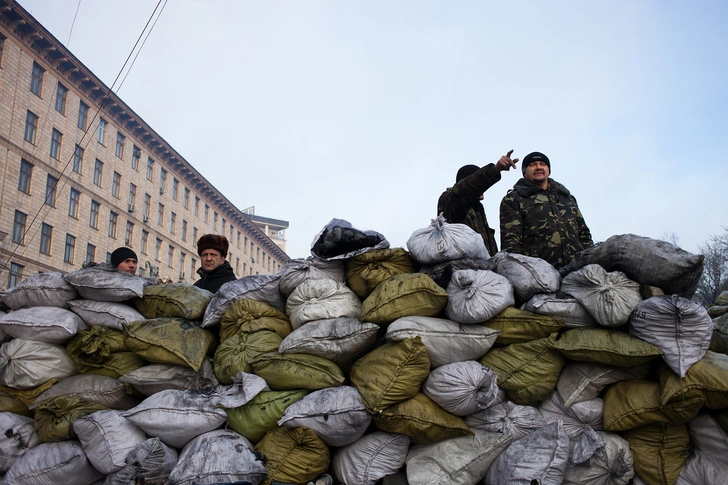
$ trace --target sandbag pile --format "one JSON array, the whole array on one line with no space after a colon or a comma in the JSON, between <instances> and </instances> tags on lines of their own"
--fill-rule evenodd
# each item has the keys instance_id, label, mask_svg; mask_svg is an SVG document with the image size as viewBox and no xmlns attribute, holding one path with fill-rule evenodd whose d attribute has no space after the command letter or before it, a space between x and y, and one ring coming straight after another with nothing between
<instances>
[{"instance_id":1,"label":"sandbag pile","mask_svg":"<svg viewBox=\"0 0 728 485\"><path fill-rule=\"evenodd\" d=\"M288 262L276 275L247 276L224 285L215 295L184 284L154 285L100 264L59 277L38 274L0 296L11 311L0 317L0 331L7 335L0 351L0 484L131 484L307 483L327 472L346 485L373 484L394 473L404 474L411 484L629 484L711 483L714 476L724 477L728 444L728 356L715 347L716 325L707 310L687 299L692 280L701 269L675 247L675 269L670 262L669 247L630 235L616 237L591 258L611 261L608 268L583 256L563 277L542 260L502 252L489 259L480 237L467 227L439 221L413 234L407 248L392 248L381 233L357 230L347 221L334 219L313 239L311 257ZM666 294L639 279L652 246L659 248L660 271L692 278L688 283L671 282L684 294ZM627 244L631 253L607 251ZM644 256L640 263L632 254L639 249Z\"/></svg>"}]
</instances>

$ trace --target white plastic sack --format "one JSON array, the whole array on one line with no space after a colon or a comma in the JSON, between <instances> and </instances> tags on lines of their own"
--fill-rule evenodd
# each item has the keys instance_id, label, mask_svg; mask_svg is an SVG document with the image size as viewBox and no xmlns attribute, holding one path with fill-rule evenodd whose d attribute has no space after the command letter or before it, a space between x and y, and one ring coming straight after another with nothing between
<instances>
[{"instance_id":1,"label":"white plastic sack","mask_svg":"<svg viewBox=\"0 0 728 485\"><path fill-rule=\"evenodd\" d=\"M307 280L330 279L342 283L346 283L345 266L345 262L338 260L329 261L313 257L295 259L290 261L283 266L280 271L280 291L286 298L302 283Z\"/></svg>"},{"instance_id":2,"label":"white plastic sack","mask_svg":"<svg viewBox=\"0 0 728 485\"><path fill-rule=\"evenodd\" d=\"M290 428L305 427L312 429L327 445L337 447L348 445L359 439L366 431L372 420L372 416L367 411L358 390L350 386L333 387L312 392L289 406L278 421L278 425Z\"/></svg>"},{"instance_id":3,"label":"white plastic sack","mask_svg":"<svg viewBox=\"0 0 728 485\"><path fill-rule=\"evenodd\" d=\"M410 439L407 435L377 431L362 437L354 443L335 450L330 470L338 481L347 485L374 485L381 479L398 471L404 463L410 444Z\"/></svg>"},{"instance_id":4,"label":"white plastic sack","mask_svg":"<svg viewBox=\"0 0 728 485\"><path fill-rule=\"evenodd\" d=\"M519 302L525 302L537 294L556 293L559 288L561 277L558 271L549 263L542 259L514 253L499 252L491 258L496 262L493 271L507 279L513 287L516 298Z\"/></svg>"},{"instance_id":5,"label":"white plastic sack","mask_svg":"<svg viewBox=\"0 0 728 485\"><path fill-rule=\"evenodd\" d=\"M660 348L663 352L662 357L669 367L677 374L684 377L691 365L703 358L710 345L713 332L713 322L705 308L700 303L674 295L668 296L655 296L641 302L634 311L630 320L630 334L642 339Z\"/></svg>"},{"instance_id":6,"label":"white plastic sack","mask_svg":"<svg viewBox=\"0 0 728 485\"><path fill-rule=\"evenodd\" d=\"M109 410L107 411L99 411L76 419L73 423L73 428L89 460L95 468L105 474L114 473L124 467L126 458L133 449L147 439L146 434L139 428L121 416L119 411Z\"/></svg>"},{"instance_id":7,"label":"white plastic sack","mask_svg":"<svg viewBox=\"0 0 728 485\"><path fill-rule=\"evenodd\" d=\"M294 330L306 323L312 321L341 317L360 318L362 305L361 301L356 294L344 284L330 279L322 279L320 280L308 280L299 285L289 296L286 303L286 313Z\"/></svg>"},{"instance_id":8,"label":"white plastic sack","mask_svg":"<svg viewBox=\"0 0 728 485\"><path fill-rule=\"evenodd\" d=\"M474 485L479 482L495 459L508 445L512 438L507 435L476 430L473 436L464 436L450 439L437 443L412 445L405 462L408 482L414 485Z\"/></svg>"},{"instance_id":9,"label":"white plastic sack","mask_svg":"<svg viewBox=\"0 0 728 485\"><path fill-rule=\"evenodd\" d=\"M688 423L688 430L690 434L692 444L695 450L702 453L712 460L718 462L728 463L725 458L728 457L728 434L711 415L699 415Z\"/></svg>"},{"instance_id":10,"label":"white plastic sack","mask_svg":"<svg viewBox=\"0 0 728 485\"><path fill-rule=\"evenodd\" d=\"M14 464L5 476L1 483L11 485L91 485L103 478L103 474L94 468L87 458L79 441L62 441L55 443L42 443L32 448L16 460Z\"/></svg>"},{"instance_id":11,"label":"white plastic sack","mask_svg":"<svg viewBox=\"0 0 728 485\"><path fill-rule=\"evenodd\" d=\"M447 290L449 296L446 308L448 318L457 322L469 324L485 322L498 314L515 303L513 288L506 278L490 271L461 270L454 272Z\"/></svg>"},{"instance_id":12,"label":"white plastic sack","mask_svg":"<svg viewBox=\"0 0 728 485\"><path fill-rule=\"evenodd\" d=\"M78 332L89 328L85 322L77 315L70 311L60 307L40 306L35 306L14 311L0 317L0 328L8 335L13 338L20 338L34 340L54 344L64 344Z\"/></svg>"},{"instance_id":13,"label":"white plastic sack","mask_svg":"<svg viewBox=\"0 0 728 485\"><path fill-rule=\"evenodd\" d=\"M414 231L407 242L407 248L412 258L423 264L434 264L442 262L467 258L486 260L490 258L481 235L465 224L447 223L441 213L437 218L432 220L430 226Z\"/></svg>"},{"instance_id":14,"label":"white plastic sack","mask_svg":"<svg viewBox=\"0 0 728 485\"><path fill-rule=\"evenodd\" d=\"M16 310L36 306L49 306L67 308L67 302L78 297L77 291L67 282L63 278L61 272L48 272L46 273L38 273L28 277L12 288L0 292L0 299L11 309Z\"/></svg>"},{"instance_id":15,"label":"white plastic sack","mask_svg":"<svg viewBox=\"0 0 728 485\"><path fill-rule=\"evenodd\" d=\"M547 423L537 408L529 406L519 405L509 401L503 401L465 417L464 421L472 430L480 430L501 433L512 436L515 439L520 439L534 431L547 425Z\"/></svg>"},{"instance_id":16,"label":"white plastic sack","mask_svg":"<svg viewBox=\"0 0 728 485\"><path fill-rule=\"evenodd\" d=\"M564 428L572 443L570 462L577 465L587 462L598 449L603 447L604 443L595 432L603 430L603 414L604 404L602 399L598 398L573 404L570 408L565 407L563 400L557 390L551 397L543 401L540 406L541 414L548 423L563 422Z\"/></svg>"},{"instance_id":17,"label":"white plastic sack","mask_svg":"<svg viewBox=\"0 0 728 485\"><path fill-rule=\"evenodd\" d=\"M570 407L572 404L596 398L608 385L627 379L644 379L650 371L650 364L629 368L621 368L598 363L586 362L570 362L562 369L557 382L557 390L563 401L565 407Z\"/></svg>"},{"instance_id":18,"label":"white plastic sack","mask_svg":"<svg viewBox=\"0 0 728 485\"><path fill-rule=\"evenodd\" d=\"M279 290L280 274L274 275L255 275L245 276L237 280L225 283L215 294L206 309L201 327L206 327L214 325L220 322L223 315L237 299L248 298L263 302L282 312L285 312L285 300Z\"/></svg>"},{"instance_id":19,"label":"white plastic sack","mask_svg":"<svg viewBox=\"0 0 728 485\"><path fill-rule=\"evenodd\" d=\"M158 438L150 438L137 446L127 455L125 467L115 473L108 475L104 485L136 485L141 482L148 483L163 483L173 470L178 460L177 451L161 442Z\"/></svg>"},{"instance_id":20,"label":"white plastic sack","mask_svg":"<svg viewBox=\"0 0 728 485\"><path fill-rule=\"evenodd\" d=\"M72 311L80 317L90 326L103 326L113 328L118 330L122 330L124 325L140 320L145 320L144 316L134 308L124 303L93 301L95 300L78 299L69 301L68 305Z\"/></svg>"},{"instance_id":21,"label":"white plastic sack","mask_svg":"<svg viewBox=\"0 0 728 485\"><path fill-rule=\"evenodd\" d=\"M32 411L46 401L62 395L71 398L78 398L105 406L110 409L128 409L137 404L136 399L126 393L126 387L121 381L107 376L92 374L81 374L65 378L38 396L28 407Z\"/></svg>"},{"instance_id":22,"label":"white plastic sack","mask_svg":"<svg viewBox=\"0 0 728 485\"><path fill-rule=\"evenodd\" d=\"M563 320L565 327L569 328L590 327L598 327L599 325L587 310L574 298L559 298L553 294L536 294L520 307L523 310L540 314Z\"/></svg>"},{"instance_id":23,"label":"white plastic sack","mask_svg":"<svg viewBox=\"0 0 728 485\"><path fill-rule=\"evenodd\" d=\"M487 367L472 359L471 361L458 362L444 365L432 370L422 386L422 392L446 411L457 416L466 416L487 408L493 404L497 396L497 374Z\"/></svg>"},{"instance_id":24,"label":"white plastic sack","mask_svg":"<svg viewBox=\"0 0 728 485\"><path fill-rule=\"evenodd\" d=\"M9 412L0 412L0 477L4 475L17 459L39 443L39 439L34 424L34 419L30 417L22 416Z\"/></svg>"},{"instance_id":25,"label":"white plastic sack","mask_svg":"<svg viewBox=\"0 0 728 485\"><path fill-rule=\"evenodd\" d=\"M52 378L62 379L78 373L76 366L64 347L58 345L18 338L5 343L0 346L0 384L20 390L29 389L39 386Z\"/></svg>"},{"instance_id":26,"label":"white plastic sack","mask_svg":"<svg viewBox=\"0 0 728 485\"><path fill-rule=\"evenodd\" d=\"M82 298L99 301L118 302L125 301L135 297L143 298L143 288L150 283L143 278L117 270L114 266L104 263L92 264L85 268L65 274L63 278L76 289Z\"/></svg>"},{"instance_id":27,"label":"white plastic sack","mask_svg":"<svg viewBox=\"0 0 728 485\"><path fill-rule=\"evenodd\" d=\"M725 460L715 461L701 452L695 452L685 463L674 485L726 485L728 482L728 465Z\"/></svg>"},{"instance_id":28,"label":"white plastic sack","mask_svg":"<svg viewBox=\"0 0 728 485\"><path fill-rule=\"evenodd\" d=\"M563 485L627 485L634 476L633 458L627 441L614 433L601 431L596 433L605 446L598 449L587 463L580 465L568 464L564 474Z\"/></svg>"},{"instance_id":29,"label":"white plastic sack","mask_svg":"<svg viewBox=\"0 0 728 485\"><path fill-rule=\"evenodd\" d=\"M463 324L449 320L431 317L415 316L405 316L396 320L388 326L386 336L387 341L398 342L408 338L419 336L424 344L432 367L435 368L450 363L471 360L477 360L488 352L501 332L484 326Z\"/></svg>"},{"instance_id":30,"label":"white plastic sack","mask_svg":"<svg viewBox=\"0 0 728 485\"><path fill-rule=\"evenodd\" d=\"M209 357L204 360L198 373L186 366L167 364L151 364L143 366L120 377L119 381L132 385L137 391L146 396L150 396L161 391L173 389L178 390L213 388L220 384L215 376L213 366Z\"/></svg>"},{"instance_id":31,"label":"white plastic sack","mask_svg":"<svg viewBox=\"0 0 728 485\"><path fill-rule=\"evenodd\" d=\"M561 286L561 291L577 299L595 319L601 326L614 327L626 324L632 312L642 300L639 288L639 284L627 278L625 274L618 271L609 273L600 266L592 264L564 277Z\"/></svg>"}]
</instances>

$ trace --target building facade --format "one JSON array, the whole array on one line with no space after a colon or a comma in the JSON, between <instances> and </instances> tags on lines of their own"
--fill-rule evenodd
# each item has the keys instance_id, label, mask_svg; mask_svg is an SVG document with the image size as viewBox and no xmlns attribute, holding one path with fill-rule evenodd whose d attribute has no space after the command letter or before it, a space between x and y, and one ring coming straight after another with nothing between
<instances>
[{"instance_id":1,"label":"building facade","mask_svg":"<svg viewBox=\"0 0 728 485\"><path fill-rule=\"evenodd\" d=\"M107 261L115 247L128 246L138 254L140 276L156 276L189 283L195 282L199 259L195 246L198 237L210 233L225 235L231 243L228 260L237 276L275 273L289 260L280 241L276 242L245 213L237 208L27 12L13 0L0 0L0 197L0 288L12 287L27 276L42 271L70 272L81 268L85 263Z\"/></svg>"}]
</instances>

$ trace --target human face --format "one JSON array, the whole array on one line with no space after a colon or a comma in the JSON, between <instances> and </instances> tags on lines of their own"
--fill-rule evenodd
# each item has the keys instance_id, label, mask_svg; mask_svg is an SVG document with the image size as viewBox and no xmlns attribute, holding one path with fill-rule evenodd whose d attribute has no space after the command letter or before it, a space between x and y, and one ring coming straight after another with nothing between
<instances>
[{"instance_id":1,"label":"human face","mask_svg":"<svg viewBox=\"0 0 728 485\"><path fill-rule=\"evenodd\" d=\"M208 272L223 264L226 258L218 251L213 249L205 249L201 254L201 266L203 270Z\"/></svg>"},{"instance_id":2,"label":"human face","mask_svg":"<svg viewBox=\"0 0 728 485\"><path fill-rule=\"evenodd\" d=\"M541 161L533 161L525 169L524 178L530 182L545 189L548 184L548 178L551 172L547 164Z\"/></svg>"},{"instance_id":3,"label":"human face","mask_svg":"<svg viewBox=\"0 0 728 485\"><path fill-rule=\"evenodd\" d=\"M135 275L138 266L138 262L136 258L128 258L121 262L117 267L118 271L126 272Z\"/></svg>"}]
</instances>

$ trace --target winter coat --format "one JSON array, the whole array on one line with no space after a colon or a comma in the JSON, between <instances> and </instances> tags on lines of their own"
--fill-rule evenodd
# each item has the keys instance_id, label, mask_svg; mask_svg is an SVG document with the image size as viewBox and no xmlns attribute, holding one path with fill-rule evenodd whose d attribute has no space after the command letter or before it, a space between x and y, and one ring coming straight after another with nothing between
<instances>
[{"instance_id":1,"label":"winter coat","mask_svg":"<svg viewBox=\"0 0 728 485\"><path fill-rule=\"evenodd\" d=\"M500 208L500 224L501 246L503 250L543 259L558 269L569 263L577 252L593 245L591 234L580 212L576 200L563 185L549 178L549 187L544 190L522 177L502 200Z\"/></svg>"},{"instance_id":2,"label":"winter coat","mask_svg":"<svg viewBox=\"0 0 728 485\"><path fill-rule=\"evenodd\" d=\"M237 279L230 265L226 260L221 265L208 272L200 268L196 271L201 278L194 283L194 286L216 293L223 284Z\"/></svg>"}]
</instances>

